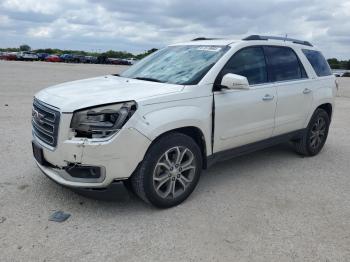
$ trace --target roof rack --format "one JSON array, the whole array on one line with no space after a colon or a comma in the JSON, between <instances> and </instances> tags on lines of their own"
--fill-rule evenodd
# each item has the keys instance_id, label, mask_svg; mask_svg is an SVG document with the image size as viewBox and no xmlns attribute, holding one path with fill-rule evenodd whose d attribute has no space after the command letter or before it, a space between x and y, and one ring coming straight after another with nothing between
<instances>
[{"instance_id":1,"label":"roof rack","mask_svg":"<svg viewBox=\"0 0 350 262\"><path fill-rule=\"evenodd\" d=\"M209 38L203 37L199 37L191 40L191 41L195 41L210 40L215 40L220 38Z\"/></svg>"},{"instance_id":2,"label":"roof rack","mask_svg":"<svg viewBox=\"0 0 350 262\"><path fill-rule=\"evenodd\" d=\"M309 46L313 46L310 42L306 41L299 40L285 37L269 36L251 35L243 39L244 40L248 41L253 40L277 40L293 42L293 43L298 44Z\"/></svg>"}]
</instances>

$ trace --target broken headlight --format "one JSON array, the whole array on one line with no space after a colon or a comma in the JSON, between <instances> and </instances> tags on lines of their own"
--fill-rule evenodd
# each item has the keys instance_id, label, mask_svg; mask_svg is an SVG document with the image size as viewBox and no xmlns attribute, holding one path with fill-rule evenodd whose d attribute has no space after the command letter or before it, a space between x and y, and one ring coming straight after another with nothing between
<instances>
[{"instance_id":1,"label":"broken headlight","mask_svg":"<svg viewBox=\"0 0 350 262\"><path fill-rule=\"evenodd\" d=\"M76 134L75 137L98 138L105 138L110 136L118 132L133 114L136 110L136 102L132 101L128 102L102 106L81 110L74 112L70 126Z\"/></svg>"}]
</instances>

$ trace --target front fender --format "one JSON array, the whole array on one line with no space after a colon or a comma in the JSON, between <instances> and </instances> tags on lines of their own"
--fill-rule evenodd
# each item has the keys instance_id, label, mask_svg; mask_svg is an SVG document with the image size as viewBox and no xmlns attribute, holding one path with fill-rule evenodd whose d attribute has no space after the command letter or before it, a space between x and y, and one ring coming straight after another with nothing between
<instances>
[{"instance_id":1,"label":"front fender","mask_svg":"<svg viewBox=\"0 0 350 262\"><path fill-rule=\"evenodd\" d=\"M210 97L207 98L197 99L196 103L190 103L196 105L183 104L185 105L170 105L149 111L142 116L142 122L140 122L134 127L141 132L152 141L161 135L172 130L184 127L196 127L203 133L207 150L211 149L211 122L212 124L211 115L211 105L212 101ZM207 152L208 155L210 152Z\"/></svg>"}]
</instances>

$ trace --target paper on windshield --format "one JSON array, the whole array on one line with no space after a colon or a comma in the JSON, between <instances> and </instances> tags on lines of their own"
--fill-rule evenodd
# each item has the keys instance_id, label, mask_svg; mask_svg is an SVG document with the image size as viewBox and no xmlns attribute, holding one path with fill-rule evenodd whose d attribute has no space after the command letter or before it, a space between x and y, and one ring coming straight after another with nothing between
<instances>
[{"instance_id":1,"label":"paper on windshield","mask_svg":"<svg viewBox=\"0 0 350 262\"><path fill-rule=\"evenodd\" d=\"M222 47L212 46L200 46L202 47L198 47L197 50L202 51L218 52L222 49Z\"/></svg>"}]
</instances>

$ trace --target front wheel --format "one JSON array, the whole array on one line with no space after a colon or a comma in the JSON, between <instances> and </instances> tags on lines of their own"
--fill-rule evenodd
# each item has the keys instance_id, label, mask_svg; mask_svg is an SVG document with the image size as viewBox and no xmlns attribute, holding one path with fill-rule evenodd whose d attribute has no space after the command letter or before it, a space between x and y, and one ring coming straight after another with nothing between
<instances>
[{"instance_id":1,"label":"front wheel","mask_svg":"<svg viewBox=\"0 0 350 262\"><path fill-rule=\"evenodd\" d=\"M330 118L328 114L325 110L318 108L314 113L309 123L306 131L302 138L296 141L292 142L297 153L307 156L313 156L319 153L322 149L326 141L328 134L330 122Z\"/></svg>"},{"instance_id":2,"label":"front wheel","mask_svg":"<svg viewBox=\"0 0 350 262\"><path fill-rule=\"evenodd\" d=\"M198 183L202 167L202 158L200 149L194 140L189 136L179 133L171 133L161 137L151 146L142 162L135 173L131 178L131 183L135 193L142 199L147 202L161 208L168 208L179 204L185 200L193 191Z\"/></svg>"}]
</instances>

